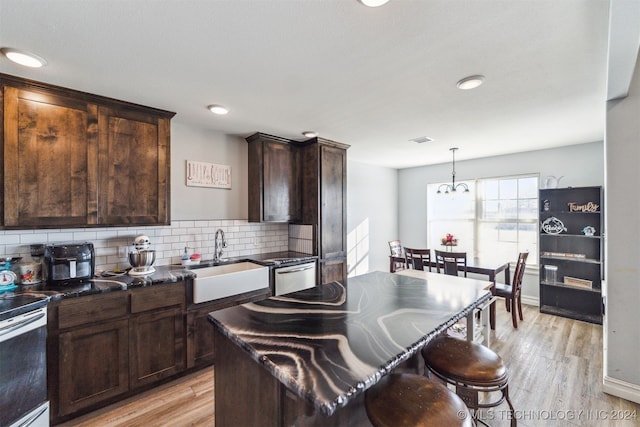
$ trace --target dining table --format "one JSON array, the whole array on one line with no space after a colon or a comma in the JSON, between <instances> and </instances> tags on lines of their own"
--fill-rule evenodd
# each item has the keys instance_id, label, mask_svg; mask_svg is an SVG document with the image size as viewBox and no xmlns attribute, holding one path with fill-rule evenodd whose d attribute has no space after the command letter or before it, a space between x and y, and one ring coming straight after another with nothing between
<instances>
[{"instance_id":1,"label":"dining table","mask_svg":"<svg viewBox=\"0 0 640 427\"><path fill-rule=\"evenodd\" d=\"M504 284L510 285L510 261L498 261L486 258L473 257L467 260L467 273L470 273L487 276L489 281L495 283L498 276L502 273L504 274ZM496 308L495 297L490 305L489 317L491 330L495 330ZM390 265L390 272L397 272L396 264L406 260L400 256L389 255ZM432 270L436 268L436 261L432 260L429 264ZM495 285L491 289L492 294L495 296Z\"/></svg>"},{"instance_id":2,"label":"dining table","mask_svg":"<svg viewBox=\"0 0 640 427\"><path fill-rule=\"evenodd\" d=\"M364 405L364 394L385 376L420 358L420 350L429 342L491 299L490 281L428 273L402 274L374 271L338 282L332 282L289 294L281 295L209 313L208 317L214 329L215 397L215 423L217 427L245 425L276 426L324 426L369 425Z\"/></svg>"}]
</instances>

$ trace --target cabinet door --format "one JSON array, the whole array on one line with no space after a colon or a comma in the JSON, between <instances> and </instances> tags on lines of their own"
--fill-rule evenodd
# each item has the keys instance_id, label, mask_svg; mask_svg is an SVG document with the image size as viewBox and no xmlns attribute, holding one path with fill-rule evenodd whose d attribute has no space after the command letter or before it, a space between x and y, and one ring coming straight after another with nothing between
<instances>
[{"instance_id":1,"label":"cabinet door","mask_svg":"<svg viewBox=\"0 0 640 427\"><path fill-rule=\"evenodd\" d=\"M286 222L295 221L300 218L299 169L299 150L284 139L262 134L256 134L246 139L249 143L248 158L248 175L249 221L256 222Z\"/></svg>"},{"instance_id":2,"label":"cabinet door","mask_svg":"<svg viewBox=\"0 0 640 427\"><path fill-rule=\"evenodd\" d=\"M4 86L4 225L8 227L59 227L91 225L97 223L97 106L84 101L49 93L45 90L30 90Z\"/></svg>"},{"instance_id":3,"label":"cabinet door","mask_svg":"<svg viewBox=\"0 0 640 427\"><path fill-rule=\"evenodd\" d=\"M320 282L318 282L322 284L329 283L335 281L343 282L347 275L347 265L346 258L336 258L332 259L326 260L320 263Z\"/></svg>"},{"instance_id":4,"label":"cabinet door","mask_svg":"<svg viewBox=\"0 0 640 427\"><path fill-rule=\"evenodd\" d=\"M215 309L210 307L207 307L192 311L187 314L187 368L191 368L195 366L205 366L213 363L214 351L214 326L208 320L207 315Z\"/></svg>"},{"instance_id":5,"label":"cabinet door","mask_svg":"<svg viewBox=\"0 0 640 427\"><path fill-rule=\"evenodd\" d=\"M170 129L169 120L147 112L123 108L119 109L100 107L98 111L99 143L98 171L99 187L99 199L98 219L100 224L114 225L139 224L170 224L169 195L169 151Z\"/></svg>"},{"instance_id":6,"label":"cabinet door","mask_svg":"<svg viewBox=\"0 0 640 427\"><path fill-rule=\"evenodd\" d=\"M131 389L151 383L163 378L179 373L185 367L184 334L184 322L181 307L176 307L147 313L132 317L130 323L131 350L129 367Z\"/></svg>"},{"instance_id":7,"label":"cabinet door","mask_svg":"<svg viewBox=\"0 0 640 427\"><path fill-rule=\"evenodd\" d=\"M59 356L58 367L59 376L57 384L50 385L58 388L59 406L59 416L66 415L100 402L108 398L127 392L129 385L128 378L128 352L129 346L128 321L124 319L59 334L58 347Z\"/></svg>"},{"instance_id":8,"label":"cabinet door","mask_svg":"<svg viewBox=\"0 0 640 427\"><path fill-rule=\"evenodd\" d=\"M266 141L263 147L263 172L264 176L263 201L263 213L264 221L273 222L284 222L296 220L299 216L299 201L297 162L297 151L292 145Z\"/></svg>"},{"instance_id":9,"label":"cabinet door","mask_svg":"<svg viewBox=\"0 0 640 427\"><path fill-rule=\"evenodd\" d=\"M322 145L320 149L320 232L318 237L320 241L319 256L323 258L332 258L346 255L346 150L330 146Z\"/></svg>"}]
</instances>

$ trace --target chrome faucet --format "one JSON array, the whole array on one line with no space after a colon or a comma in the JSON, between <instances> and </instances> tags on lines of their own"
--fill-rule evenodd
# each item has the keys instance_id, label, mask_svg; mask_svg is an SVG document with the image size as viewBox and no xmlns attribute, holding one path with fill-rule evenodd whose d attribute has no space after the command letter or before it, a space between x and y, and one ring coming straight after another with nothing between
<instances>
[{"instance_id":1,"label":"chrome faucet","mask_svg":"<svg viewBox=\"0 0 640 427\"><path fill-rule=\"evenodd\" d=\"M217 229L215 234L214 243L214 257L213 262L219 262L223 253L223 248L227 248L227 243L222 229ZM219 243L219 236L221 237L221 241Z\"/></svg>"}]
</instances>

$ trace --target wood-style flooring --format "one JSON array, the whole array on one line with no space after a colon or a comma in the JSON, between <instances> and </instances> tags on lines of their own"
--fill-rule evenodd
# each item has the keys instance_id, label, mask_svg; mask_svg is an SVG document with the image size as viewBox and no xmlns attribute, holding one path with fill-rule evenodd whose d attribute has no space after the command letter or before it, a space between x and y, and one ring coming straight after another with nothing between
<instances>
[{"instance_id":1,"label":"wood-style flooring","mask_svg":"<svg viewBox=\"0 0 640 427\"><path fill-rule=\"evenodd\" d=\"M640 426L640 405L602 393L602 326L539 313L538 307L524 306L524 320L515 331L502 301L498 300L496 332L492 332L491 348L500 354L508 365L511 373L510 394L515 407L519 426L548 426L615 427ZM214 426L213 368L209 368L140 395L65 423L64 427L77 426L123 427L144 426ZM482 413L483 419L493 426L510 426L506 403ZM634 419L619 420L620 416L636 413Z\"/></svg>"}]
</instances>

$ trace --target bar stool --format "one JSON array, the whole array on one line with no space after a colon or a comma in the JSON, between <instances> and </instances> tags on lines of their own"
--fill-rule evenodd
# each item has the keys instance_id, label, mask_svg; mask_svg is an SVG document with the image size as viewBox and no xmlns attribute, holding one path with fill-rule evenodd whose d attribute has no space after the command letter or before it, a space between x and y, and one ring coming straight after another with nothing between
<instances>
[{"instance_id":1,"label":"bar stool","mask_svg":"<svg viewBox=\"0 0 640 427\"><path fill-rule=\"evenodd\" d=\"M457 395L441 384L424 376L412 374L389 374L381 379L375 386L367 391L365 397L365 407L370 422L376 427L399 427L406 426L429 427L456 426L466 427L474 425L472 416L462 400Z\"/></svg>"},{"instance_id":2,"label":"bar stool","mask_svg":"<svg viewBox=\"0 0 640 427\"><path fill-rule=\"evenodd\" d=\"M510 410L512 427L517 425L513 406L510 400L508 392L509 373L501 357L485 346L472 342L447 336L440 336L427 344L422 350L422 355L425 361L426 370L447 383L456 387L456 393L473 412L475 421L487 424L477 418L479 408L487 408L497 406L506 400ZM500 391L502 396L493 402L479 403L479 392L490 393Z\"/></svg>"}]
</instances>

